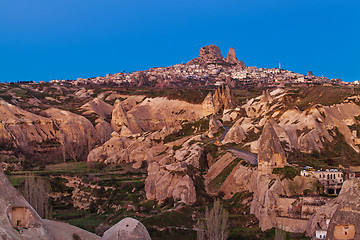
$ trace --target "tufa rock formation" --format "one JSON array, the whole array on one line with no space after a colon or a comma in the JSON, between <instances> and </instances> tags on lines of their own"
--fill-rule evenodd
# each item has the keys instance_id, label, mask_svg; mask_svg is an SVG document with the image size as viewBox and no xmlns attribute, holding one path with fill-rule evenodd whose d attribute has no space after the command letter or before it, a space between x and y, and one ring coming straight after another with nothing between
<instances>
[{"instance_id":1,"label":"tufa rock formation","mask_svg":"<svg viewBox=\"0 0 360 240\"><path fill-rule=\"evenodd\" d=\"M269 119L265 125L261 135L258 141L259 141L258 161L259 165L259 170L264 169L271 168L269 169L276 168L280 168L284 167L287 163L286 156L279 139L273 127L275 121L273 119Z\"/></svg>"},{"instance_id":2,"label":"tufa rock formation","mask_svg":"<svg viewBox=\"0 0 360 240\"><path fill-rule=\"evenodd\" d=\"M227 55L226 59L225 59L227 63L235 64L239 66L244 69L245 67L245 65L243 61L239 61L236 56L235 51L235 49L231 47L228 52Z\"/></svg>"},{"instance_id":3,"label":"tufa rock formation","mask_svg":"<svg viewBox=\"0 0 360 240\"><path fill-rule=\"evenodd\" d=\"M143 224L137 220L129 217L127 217L116 224L106 231L105 232L102 238L104 240L151 240L150 236L147 230Z\"/></svg>"},{"instance_id":4,"label":"tufa rock formation","mask_svg":"<svg viewBox=\"0 0 360 240\"><path fill-rule=\"evenodd\" d=\"M169 127L175 127L179 125L184 121L195 121L204 117L203 105L199 104L192 104L184 101L176 100L171 100L161 97L155 98L145 98L141 103L134 106L127 111L123 104L119 99L115 101L111 124L115 131L121 130L123 126L126 126L130 132L134 134L148 131L161 130L164 126Z\"/></svg>"},{"instance_id":5,"label":"tufa rock formation","mask_svg":"<svg viewBox=\"0 0 360 240\"><path fill-rule=\"evenodd\" d=\"M340 239L360 239L360 197L360 179L353 179L344 182L340 193L338 197L332 200L321 207L316 212L309 220L306 232L308 236L313 236L316 230L323 229L327 229L327 239L333 240ZM329 223L326 222L330 219Z\"/></svg>"},{"instance_id":6,"label":"tufa rock formation","mask_svg":"<svg viewBox=\"0 0 360 240\"><path fill-rule=\"evenodd\" d=\"M161 160L151 162L148 167L148 176L146 179L145 184L146 198L154 200L163 201L167 198L172 198L186 204L191 204L195 203L196 199L195 183L189 173L190 170L198 171L201 167L205 158L203 149L199 143L190 145L191 141L201 139L200 135L189 139L183 144L181 149L175 151L171 150L164 154Z\"/></svg>"},{"instance_id":7,"label":"tufa rock formation","mask_svg":"<svg viewBox=\"0 0 360 240\"><path fill-rule=\"evenodd\" d=\"M218 129L224 128L222 123L218 120L217 120L215 116L210 116L209 121L209 125L208 136L211 138L213 138L215 134L220 130Z\"/></svg>"},{"instance_id":8,"label":"tufa rock formation","mask_svg":"<svg viewBox=\"0 0 360 240\"><path fill-rule=\"evenodd\" d=\"M219 48L215 45L210 45L203 47L200 50L200 56L188 62L188 64L196 64L200 65L205 66L208 64L217 63L225 63L225 61L223 57Z\"/></svg>"},{"instance_id":9,"label":"tufa rock formation","mask_svg":"<svg viewBox=\"0 0 360 240\"><path fill-rule=\"evenodd\" d=\"M229 66L227 67L234 66L232 65L238 66L244 69L245 65L243 61L239 61L236 57L235 50L234 48L230 48L228 53L226 59L222 56L220 49L215 45L209 45L204 47L203 46L200 50L200 54L198 58L193 59L186 64L190 64L188 65L197 64L203 66L205 66L211 64L220 64L223 66Z\"/></svg>"},{"instance_id":10,"label":"tufa rock formation","mask_svg":"<svg viewBox=\"0 0 360 240\"><path fill-rule=\"evenodd\" d=\"M112 114L111 124L113 128L115 131L119 131L124 126L126 126L129 131L133 134L143 132L136 120L136 119L131 116L128 116L128 115L125 111L122 105L122 103L118 98L115 102Z\"/></svg>"},{"instance_id":11,"label":"tufa rock formation","mask_svg":"<svg viewBox=\"0 0 360 240\"><path fill-rule=\"evenodd\" d=\"M37 115L21 109L0 99L0 146L6 149L12 150L17 149L22 153L30 156L53 160L55 156L61 158L62 152L66 152L65 157L79 159L85 156L97 140L95 129L90 121L84 117L72 113L67 111L54 108L49 108L43 112L46 117Z\"/></svg>"},{"instance_id":12,"label":"tufa rock formation","mask_svg":"<svg viewBox=\"0 0 360 240\"><path fill-rule=\"evenodd\" d=\"M223 109L231 109L235 107L236 106L235 101L232 94L229 86L227 85L222 85L215 90L214 93L209 92L207 96L205 98L202 104L203 108L204 115L217 114Z\"/></svg>"},{"instance_id":13,"label":"tufa rock formation","mask_svg":"<svg viewBox=\"0 0 360 240\"><path fill-rule=\"evenodd\" d=\"M246 137L246 133L241 125L242 123L242 119L240 119L236 121L226 134L222 142L222 144L233 143L238 144L242 142Z\"/></svg>"}]
</instances>

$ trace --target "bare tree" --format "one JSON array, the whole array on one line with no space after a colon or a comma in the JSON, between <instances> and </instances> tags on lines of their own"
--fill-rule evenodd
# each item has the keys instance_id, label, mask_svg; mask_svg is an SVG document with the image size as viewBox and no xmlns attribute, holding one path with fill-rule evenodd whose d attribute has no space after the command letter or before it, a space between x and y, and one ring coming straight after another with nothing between
<instances>
[{"instance_id":1,"label":"bare tree","mask_svg":"<svg viewBox=\"0 0 360 240\"><path fill-rule=\"evenodd\" d=\"M198 240L227 240L229 232L228 229L228 213L222 206L219 199L214 201L214 207L210 210L206 207L205 218L198 221L198 233L197 231Z\"/></svg>"},{"instance_id":2,"label":"bare tree","mask_svg":"<svg viewBox=\"0 0 360 240\"><path fill-rule=\"evenodd\" d=\"M88 148L88 152L89 154L92 149L91 136L91 132L89 131L87 131L87 142Z\"/></svg>"},{"instance_id":3,"label":"bare tree","mask_svg":"<svg viewBox=\"0 0 360 240\"><path fill-rule=\"evenodd\" d=\"M62 147L62 151L63 161L66 162L66 136L64 132L60 132L60 142Z\"/></svg>"},{"instance_id":4,"label":"bare tree","mask_svg":"<svg viewBox=\"0 0 360 240\"><path fill-rule=\"evenodd\" d=\"M36 177L33 175L28 175L25 179L24 193L24 197L37 212L42 218L49 218L50 216L49 194L50 190L50 185L49 181L42 177Z\"/></svg>"}]
</instances>

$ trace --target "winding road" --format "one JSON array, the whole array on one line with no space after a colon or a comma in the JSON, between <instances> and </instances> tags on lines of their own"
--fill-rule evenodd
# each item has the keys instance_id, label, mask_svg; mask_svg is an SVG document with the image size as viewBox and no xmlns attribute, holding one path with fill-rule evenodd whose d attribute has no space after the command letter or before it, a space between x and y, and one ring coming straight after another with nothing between
<instances>
[{"instance_id":1,"label":"winding road","mask_svg":"<svg viewBox=\"0 0 360 240\"><path fill-rule=\"evenodd\" d=\"M243 159L247 161L251 164L256 165L258 164L257 155L249 152L238 149L237 148L229 147L229 150L237 157Z\"/></svg>"},{"instance_id":2,"label":"winding road","mask_svg":"<svg viewBox=\"0 0 360 240\"><path fill-rule=\"evenodd\" d=\"M228 147L229 150L237 157L243 159L251 164L256 165L258 165L257 155L249 152L232 147ZM225 130L219 139L219 141L222 141L227 133L229 131L230 127L223 125L223 126ZM219 117L218 115L217 118Z\"/></svg>"}]
</instances>

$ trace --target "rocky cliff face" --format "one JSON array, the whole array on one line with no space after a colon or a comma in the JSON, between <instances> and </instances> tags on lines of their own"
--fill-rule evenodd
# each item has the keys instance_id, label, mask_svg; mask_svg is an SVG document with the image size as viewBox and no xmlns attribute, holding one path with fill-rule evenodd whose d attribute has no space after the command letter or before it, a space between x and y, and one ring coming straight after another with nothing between
<instances>
[{"instance_id":1,"label":"rocky cliff face","mask_svg":"<svg viewBox=\"0 0 360 240\"><path fill-rule=\"evenodd\" d=\"M342 189L338 197L327 203L318 210L311 218L308 223L307 232L306 230L308 236L313 236L316 230L323 229L328 230L326 239L360 239L360 233L359 231L360 227L360 197L359 199L360 191L360 179L354 179L349 181L345 181L342 187ZM328 225L326 220L330 220Z\"/></svg>"},{"instance_id":2,"label":"rocky cliff face","mask_svg":"<svg viewBox=\"0 0 360 240\"><path fill-rule=\"evenodd\" d=\"M119 131L123 126L126 126L129 131L133 134L143 132L143 129L141 129L137 121L132 115L128 116L128 115L124 109L121 101L117 99L115 102L114 107L112 114L112 118L111 123L112 126L115 131Z\"/></svg>"},{"instance_id":3,"label":"rocky cliff face","mask_svg":"<svg viewBox=\"0 0 360 240\"><path fill-rule=\"evenodd\" d=\"M2 100L0 102L0 141L3 145L4 149L18 149L25 154L31 156L44 157L61 158L64 146L67 152L73 155L70 157L78 157L88 151L97 140L95 134L95 130L90 121L83 117L66 111L53 108L45 110L44 113L47 117L40 116L23 110Z\"/></svg>"},{"instance_id":4,"label":"rocky cliff face","mask_svg":"<svg viewBox=\"0 0 360 240\"><path fill-rule=\"evenodd\" d=\"M113 110L113 106L105 102L100 98L96 98L92 100L80 107L84 112L82 113L85 115L96 114L100 117L104 119L111 115Z\"/></svg>"},{"instance_id":5,"label":"rocky cliff face","mask_svg":"<svg viewBox=\"0 0 360 240\"><path fill-rule=\"evenodd\" d=\"M197 175L201 166L205 160L203 149L200 144L191 144L191 141L201 137L197 136L190 139L185 142L179 150L167 152L160 161L153 161L149 164L148 171L148 176L145 182L146 195L148 199L154 199L162 201L168 198L172 198L186 204L193 204L196 200L196 196L195 185L193 177L195 177L189 172L197 171Z\"/></svg>"},{"instance_id":6,"label":"rocky cliff face","mask_svg":"<svg viewBox=\"0 0 360 240\"><path fill-rule=\"evenodd\" d=\"M5 149L8 148L19 148L23 151L26 151L33 154L33 148L31 145L34 143L39 143L47 141L51 141L56 139L55 135L56 135L52 120L48 118L36 115L21 109L2 100L0 100L0 141Z\"/></svg>"},{"instance_id":7,"label":"rocky cliff face","mask_svg":"<svg viewBox=\"0 0 360 240\"><path fill-rule=\"evenodd\" d=\"M50 108L44 112L52 119L54 123L59 129L56 133L56 136L59 141L61 145L61 151L65 153L65 157L70 158L74 160L86 159L87 154L88 154L97 141L95 128L89 120L84 117L67 111L54 108Z\"/></svg>"},{"instance_id":8,"label":"rocky cliff face","mask_svg":"<svg viewBox=\"0 0 360 240\"><path fill-rule=\"evenodd\" d=\"M203 66L205 66L209 64L220 64L224 66L233 66L235 65L244 69L245 65L243 61L239 61L236 56L234 48L230 48L227 55L226 60L222 55L220 49L215 45L207 45L209 46L201 47L199 57L193 59L186 64L197 64Z\"/></svg>"},{"instance_id":9,"label":"rocky cliff face","mask_svg":"<svg viewBox=\"0 0 360 240\"><path fill-rule=\"evenodd\" d=\"M115 103L111 122L114 129L119 131L125 125L133 134L148 131L161 130L164 126L169 127L174 127L185 121L195 121L200 119L205 116L202 104L193 104L178 100L170 100L166 98L146 98L139 104L127 111L123 108L121 100L117 100Z\"/></svg>"},{"instance_id":10,"label":"rocky cliff face","mask_svg":"<svg viewBox=\"0 0 360 240\"><path fill-rule=\"evenodd\" d=\"M213 114L217 114L223 109L230 109L235 107L236 106L235 101L232 94L229 86L227 85L223 85L215 90L212 94L210 91L202 103L204 114L208 115Z\"/></svg>"},{"instance_id":11,"label":"rocky cliff face","mask_svg":"<svg viewBox=\"0 0 360 240\"><path fill-rule=\"evenodd\" d=\"M274 168L280 168L284 167L287 163L286 156L279 139L273 127L274 121L273 119L269 119L265 125L259 139L258 162L259 169Z\"/></svg>"},{"instance_id":12,"label":"rocky cliff face","mask_svg":"<svg viewBox=\"0 0 360 240\"><path fill-rule=\"evenodd\" d=\"M273 118L272 126L278 137L287 151L300 150L301 152L310 153L314 151L320 152L325 148L326 144L333 141L336 136L336 131L340 132L344 137L345 142L352 147L355 151L360 152L357 144L360 140L357 135L357 131L353 132L351 129L355 128L359 123L355 116L360 116L360 108L357 104L349 102L330 106L325 106L317 105L302 111L297 108L292 107L288 107L288 92L282 89L278 89L271 92L264 91L262 95L256 98L251 99L237 110L224 112L223 117L224 122L238 117L240 119L232 126L240 130L240 126L244 130L245 136L250 135L257 135L264 126L268 118ZM257 153L259 145L258 139L253 139L250 143L245 137L245 142L250 146L252 152ZM229 132L225 142L239 142L237 135L231 137Z\"/></svg>"},{"instance_id":13,"label":"rocky cliff face","mask_svg":"<svg viewBox=\"0 0 360 240\"><path fill-rule=\"evenodd\" d=\"M194 64L205 65L213 63L224 63L225 61L223 57L219 48L215 45L210 45L203 47L200 50L200 56L188 62L188 64Z\"/></svg>"},{"instance_id":14,"label":"rocky cliff face","mask_svg":"<svg viewBox=\"0 0 360 240\"><path fill-rule=\"evenodd\" d=\"M111 139L106 142L102 145L92 150L89 154L87 158L87 162L92 162L96 161L103 162L107 164L136 163L141 166L142 161L147 161L148 159L164 150L155 148L151 151L149 150L159 144L152 141L148 138L132 138L121 136L117 133L113 133Z\"/></svg>"},{"instance_id":15,"label":"rocky cliff face","mask_svg":"<svg viewBox=\"0 0 360 240\"><path fill-rule=\"evenodd\" d=\"M231 47L228 52L227 55L226 59L225 59L227 63L235 64L241 67L241 68L245 68L245 65L243 61L239 61L236 56L235 49Z\"/></svg>"}]
</instances>

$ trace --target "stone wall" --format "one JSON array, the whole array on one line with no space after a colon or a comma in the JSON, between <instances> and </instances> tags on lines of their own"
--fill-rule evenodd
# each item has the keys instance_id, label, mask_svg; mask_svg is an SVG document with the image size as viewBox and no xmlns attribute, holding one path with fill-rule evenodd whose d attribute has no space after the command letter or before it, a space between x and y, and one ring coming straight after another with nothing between
<instances>
[{"instance_id":1,"label":"stone wall","mask_svg":"<svg viewBox=\"0 0 360 240\"><path fill-rule=\"evenodd\" d=\"M281 229L288 232L300 233L304 233L306 229L308 221L307 219L298 219L282 217L276 217L277 228Z\"/></svg>"}]
</instances>

